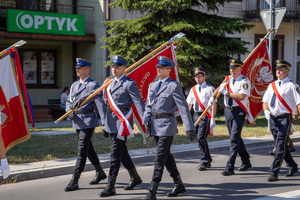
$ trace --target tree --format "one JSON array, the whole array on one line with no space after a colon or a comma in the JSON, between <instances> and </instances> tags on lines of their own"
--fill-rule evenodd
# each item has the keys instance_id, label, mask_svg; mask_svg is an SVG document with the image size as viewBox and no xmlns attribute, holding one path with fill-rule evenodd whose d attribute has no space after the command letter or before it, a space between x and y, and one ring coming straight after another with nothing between
<instances>
[{"instance_id":1,"label":"tree","mask_svg":"<svg viewBox=\"0 0 300 200\"><path fill-rule=\"evenodd\" d=\"M246 42L241 40L226 37L226 33L231 34L244 31L251 28L253 26L244 24L242 19L238 18L229 18L201 12L196 8L202 7L209 11L218 11L218 5L224 6L224 2L229 2L232 0L117 0L109 5L115 7L132 12L137 11L143 13L142 17L134 19L123 19L115 21L109 21L105 22L108 28L108 33L112 36L103 38L107 45L103 47L110 51L110 55L121 55L128 59L129 63L133 64L140 59L168 40L177 33L182 32L186 34L186 36L177 41L178 45L176 50L176 54L181 84L184 88L191 86L194 82L192 74L192 68L198 66L205 67L210 73L210 82L214 82L218 85L223 78L225 74L228 74L228 61L230 55L247 53L247 49L245 48Z\"/></svg>"}]
</instances>

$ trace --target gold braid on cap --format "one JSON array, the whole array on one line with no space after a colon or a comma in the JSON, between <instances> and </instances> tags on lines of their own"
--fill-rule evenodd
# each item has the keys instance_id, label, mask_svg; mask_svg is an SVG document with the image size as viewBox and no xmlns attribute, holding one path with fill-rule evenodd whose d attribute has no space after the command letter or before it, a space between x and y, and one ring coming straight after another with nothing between
<instances>
[{"instance_id":1,"label":"gold braid on cap","mask_svg":"<svg viewBox=\"0 0 300 200\"><path fill-rule=\"evenodd\" d=\"M203 73L205 75L207 74L203 71L199 70L198 72Z\"/></svg>"},{"instance_id":2,"label":"gold braid on cap","mask_svg":"<svg viewBox=\"0 0 300 200\"><path fill-rule=\"evenodd\" d=\"M236 63L230 63L230 65L237 65L244 66L242 64Z\"/></svg>"},{"instance_id":3,"label":"gold braid on cap","mask_svg":"<svg viewBox=\"0 0 300 200\"><path fill-rule=\"evenodd\" d=\"M281 63L277 63L277 65L283 65L287 67L287 69L289 69L289 65Z\"/></svg>"}]
</instances>

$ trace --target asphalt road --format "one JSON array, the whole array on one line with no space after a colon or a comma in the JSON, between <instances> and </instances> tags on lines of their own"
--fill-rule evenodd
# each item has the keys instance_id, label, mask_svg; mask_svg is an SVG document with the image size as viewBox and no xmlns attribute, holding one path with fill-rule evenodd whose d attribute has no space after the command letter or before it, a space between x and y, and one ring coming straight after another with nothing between
<instances>
[{"instance_id":1,"label":"asphalt road","mask_svg":"<svg viewBox=\"0 0 300 200\"><path fill-rule=\"evenodd\" d=\"M279 181L272 183L267 182L267 178L269 174L269 168L273 159L268 153L270 148L261 148L249 149L251 160L253 166L249 171L243 172L235 171L235 175L226 177L221 174L228 157L228 152L217 152L212 155L213 159L212 166L208 171L201 172L196 169L199 164L199 158L195 157L176 158L177 164L187 191L183 194L173 199L204 199L210 200L217 199L225 200L258 199L262 200L279 199L300 199L300 172L296 173L293 177L285 177L284 174L288 171L284 161L279 176ZM30 200L89 199L100 199L99 194L106 185L106 181L97 185L88 185L89 180L93 178L95 172L84 172L81 176L79 184L80 190L66 193L63 189L69 182L71 175L67 175L27 181L6 185L0 185L0 200ZM116 189L117 195L111 197L101 198L102 199L143 199L148 192L147 189L151 180L153 169L153 162L136 166L144 182L132 191L126 191L122 189L129 182L129 176L127 171L122 166L117 180ZM172 199L164 196L172 189L173 185L172 180L166 170L159 186L157 197L159 199ZM300 165L300 143L295 143L296 151L292 154L296 162ZM238 156L236 166L240 166L241 162ZM108 167L104 170L108 173Z\"/></svg>"}]
</instances>

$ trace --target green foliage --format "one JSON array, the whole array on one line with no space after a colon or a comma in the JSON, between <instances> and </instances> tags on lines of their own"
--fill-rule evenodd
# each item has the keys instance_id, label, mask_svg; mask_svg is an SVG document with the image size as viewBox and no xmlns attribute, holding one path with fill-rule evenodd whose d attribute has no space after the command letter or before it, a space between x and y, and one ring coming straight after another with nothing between
<instances>
[{"instance_id":1,"label":"green foliage","mask_svg":"<svg viewBox=\"0 0 300 200\"><path fill-rule=\"evenodd\" d=\"M223 6L225 2L229 2L232 0L117 0L110 5L131 12L140 12L144 16L134 19L124 19L105 22L107 26L110 37L102 38L107 44L104 48L108 49L111 55L123 55L131 65L167 41L173 36L180 32L186 33L186 37L177 40L178 45L176 51L179 73L181 84L184 88L188 87L194 84L192 73L192 68L196 66L201 66L206 68L210 73L210 80L207 81L217 85L224 79L224 75L228 73L228 61L230 55L247 53L245 46L247 43L241 40L226 37L227 34L239 33L251 28L251 25L244 24L242 19L236 18L228 18L201 12L196 8L204 8L207 10L218 11L218 6ZM109 65L110 61L106 63Z\"/></svg>"}]
</instances>

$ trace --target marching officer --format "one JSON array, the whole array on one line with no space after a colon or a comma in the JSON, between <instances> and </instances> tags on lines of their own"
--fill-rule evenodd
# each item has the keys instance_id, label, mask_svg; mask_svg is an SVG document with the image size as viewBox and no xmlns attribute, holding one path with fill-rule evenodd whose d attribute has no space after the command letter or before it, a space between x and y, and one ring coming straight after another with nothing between
<instances>
[{"instance_id":1,"label":"marching officer","mask_svg":"<svg viewBox=\"0 0 300 200\"><path fill-rule=\"evenodd\" d=\"M196 67L193 69L194 73L194 77L197 85L193 86L189 93L187 98L187 102L189 106L190 111L193 105L194 110L194 114L193 118L195 123L202 114L205 109L207 108L210 97L213 95L215 89L211 84L206 83L206 79L207 71L204 67ZM198 144L200 151L200 159L201 163L198 167L198 170L203 171L211 166L212 159L209 150L207 140L206 140L209 133L212 134L212 131L215 126L215 122L216 108L217 105L215 101L212 107L201 120L197 126L196 129Z\"/></svg>"},{"instance_id":2,"label":"marching officer","mask_svg":"<svg viewBox=\"0 0 300 200\"><path fill-rule=\"evenodd\" d=\"M78 138L78 154L75 168L72 179L69 183L65 188L65 191L71 191L79 189L78 182L80 175L84 169L86 162L87 156L95 168L96 172L96 176L89 184L96 184L103 180L107 178L107 177L100 164L99 159L93 147L91 140L95 128L99 125L97 116L96 111L96 103L101 106L99 98L95 98L87 103L79 107L85 98L90 95L93 90L100 87L97 81L92 80L89 76L90 71L92 64L90 61L80 58L76 58L77 64L75 67L79 80L73 83L70 90L70 94L67 100L66 105L66 109L67 113L70 109L79 108L68 116L73 120L72 125L76 131ZM102 114L103 113L99 112L101 119L104 119Z\"/></svg>"},{"instance_id":3,"label":"marching officer","mask_svg":"<svg viewBox=\"0 0 300 200\"><path fill-rule=\"evenodd\" d=\"M104 102L107 106L107 110L104 123L103 134L106 137L110 137L111 141L111 156L110 168L107 187L99 194L102 197L107 197L115 194L115 184L121 163L122 162L123 166L128 170L130 177L130 183L123 189L128 190L132 190L137 185L141 184L142 180L138 174L127 149L126 142L127 138L133 137L133 119L129 116L132 111L132 105L134 104L140 116L142 117L145 109L145 106L138 89L137 84L133 79L126 77L125 72L127 63L127 60L121 56L115 55L112 58L112 62L111 66L114 79L112 83L107 88L103 97ZM131 134L122 136L122 130L128 129ZM124 128L124 124L129 125ZM122 123L123 120L126 123Z\"/></svg>"},{"instance_id":4,"label":"marching officer","mask_svg":"<svg viewBox=\"0 0 300 200\"><path fill-rule=\"evenodd\" d=\"M287 177L291 176L298 171L298 167L292 157L289 149L287 145L289 134L291 132L291 128L293 112L297 112L294 116L296 120L298 118L298 111L300 111L300 90L298 84L294 83L288 76L290 70L291 64L284 60L276 60L276 77L279 79L269 85L263 97L263 108L265 115L269 122L271 131L275 141L275 145L276 153L272 164L270 170L270 174L267 180L270 182L278 180L278 175L283 159L285 160L289 169L288 173L286 175Z\"/></svg>"},{"instance_id":5,"label":"marching officer","mask_svg":"<svg viewBox=\"0 0 300 200\"><path fill-rule=\"evenodd\" d=\"M252 167L250 160L250 156L247 151L241 136L242 128L245 120L246 114L248 119L254 121L248 109L248 98L250 95L250 83L249 79L241 74L243 63L242 61L234 59L229 59L230 76L227 76L226 79L229 83L227 87L224 88L225 82L222 83L217 89L213 96L214 98L219 91L224 95L225 113L225 122L229 132L230 136L230 144L229 157L225 169L221 172L225 176L229 176L234 174L235 161L238 153L242 161L242 165L238 169L238 171L245 171Z\"/></svg>"},{"instance_id":6,"label":"marching officer","mask_svg":"<svg viewBox=\"0 0 300 200\"><path fill-rule=\"evenodd\" d=\"M178 132L177 127L177 122L175 116L176 107L178 107L180 115L184 124L187 135L191 141L194 139L196 135L195 130L188 106L182 91L182 88L178 82L170 78L169 76L171 69L175 64L171 59L163 56L158 56L159 61L156 67L159 80L155 81L150 84L144 116L143 120L147 133L149 133L153 136L156 143L156 151L153 175L149 193L144 199L152 200L156 198L157 189L162 177L163 171L165 166L173 179L175 185L172 191L166 195L172 197L176 196L180 193L184 193L186 191L182 181L173 156L170 151L173 136Z\"/></svg>"}]
</instances>

